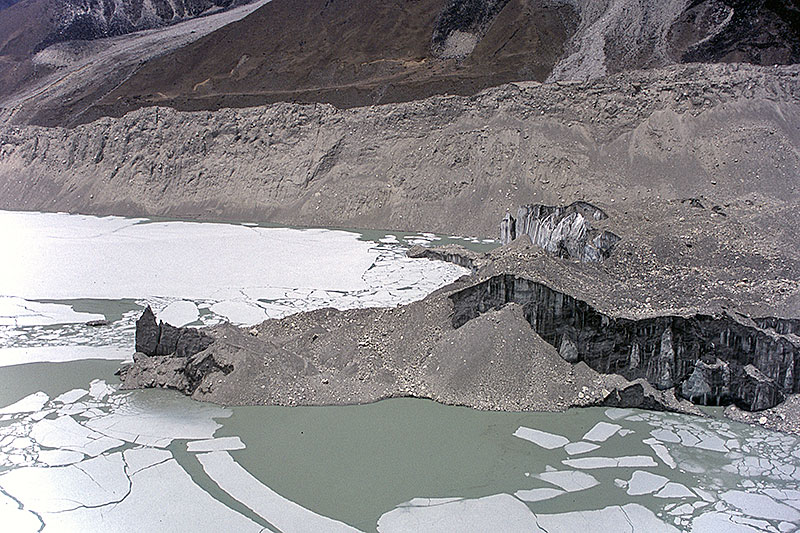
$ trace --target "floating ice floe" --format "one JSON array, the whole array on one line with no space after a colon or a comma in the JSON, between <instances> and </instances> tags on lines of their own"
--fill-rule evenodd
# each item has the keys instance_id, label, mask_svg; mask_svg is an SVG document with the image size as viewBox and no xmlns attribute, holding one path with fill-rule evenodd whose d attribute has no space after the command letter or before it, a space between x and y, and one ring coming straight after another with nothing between
<instances>
[{"instance_id":1,"label":"floating ice floe","mask_svg":"<svg viewBox=\"0 0 800 533\"><path fill-rule=\"evenodd\" d=\"M628 483L627 494L635 496L647 494L651 494L663 488L669 482L669 478L644 471L635 471Z\"/></svg>"},{"instance_id":2,"label":"floating ice floe","mask_svg":"<svg viewBox=\"0 0 800 533\"><path fill-rule=\"evenodd\" d=\"M79 388L71 390L60 395L53 399L53 402L67 404L71 404L89 394L88 390Z\"/></svg>"},{"instance_id":3,"label":"floating ice floe","mask_svg":"<svg viewBox=\"0 0 800 533\"><path fill-rule=\"evenodd\" d=\"M521 426L512 434L517 437L531 442L547 449L554 449L563 447L570 442L566 437L526 427Z\"/></svg>"},{"instance_id":4,"label":"floating ice floe","mask_svg":"<svg viewBox=\"0 0 800 533\"><path fill-rule=\"evenodd\" d=\"M690 489L680 483L672 482L668 482L660 491L655 494L655 497L668 499L675 498L695 498L696 496Z\"/></svg>"},{"instance_id":5,"label":"floating ice floe","mask_svg":"<svg viewBox=\"0 0 800 533\"><path fill-rule=\"evenodd\" d=\"M600 448L600 446L596 444L581 441L577 442L571 443L564 446L564 450L570 455L577 455L590 452Z\"/></svg>"},{"instance_id":6,"label":"floating ice floe","mask_svg":"<svg viewBox=\"0 0 800 533\"><path fill-rule=\"evenodd\" d=\"M245 449L245 445L237 435L232 437L223 437L211 439L191 441L187 443L187 451L192 452L203 452L224 451Z\"/></svg>"},{"instance_id":7,"label":"floating ice floe","mask_svg":"<svg viewBox=\"0 0 800 533\"><path fill-rule=\"evenodd\" d=\"M0 414L14 414L35 412L40 411L49 400L49 397L46 393L39 391L24 398L10 405L0 409Z\"/></svg>"},{"instance_id":8,"label":"floating ice floe","mask_svg":"<svg viewBox=\"0 0 800 533\"><path fill-rule=\"evenodd\" d=\"M563 490L550 488L536 488L538 489L520 490L515 492L513 495L523 501L530 502L536 502L551 499L567 492Z\"/></svg>"},{"instance_id":9,"label":"floating ice floe","mask_svg":"<svg viewBox=\"0 0 800 533\"><path fill-rule=\"evenodd\" d=\"M669 452L666 446L655 439L650 438L643 440L643 443L651 447L656 454L662 461L666 465L674 470L676 468L677 464Z\"/></svg>"},{"instance_id":10,"label":"floating ice floe","mask_svg":"<svg viewBox=\"0 0 800 533\"><path fill-rule=\"evenodd\" d=\"M535 476L542 480L557 486L568 492L575 492L584 490L600 485L596 478L589 474L577 471L549 471Z\"/></svg>"},{"instance_id":11,"label":"floating ice floe","mask_svg":"<svg viewBox=\"0 0 800 533\"><path fill-rule=\"evenodd\" d=\"M197 306L194 302L185 300L176 300L168 305L158 313L159 319L167 323L177 327L182 327L198 320L199 316L199 311Z\"/></svg>"},{"instance_id":12,"label":"floating ice floe","mask_svg":"<svg viewBox=\"0 0 800 533\"><path fill-rule=\"evenodd\" d=\"M609 438L618 432L621 428L621 426L616 424L610 424L606 422L598 422L594 427L583 436L583 440L587 440L597 442L604 442Z\"/></svg>"},{"instance_id":13,"label":"floating ice floe","mask_svg":"<svg viewBox=\"0 0 800 533\"><path fill-rule=\"evenodd\" d=\"M592 457L562 460L562 463L573 468L584 469L617 468L631 468L654 467L659 465L649 456L644 456L638 455L636 456L612 457Z\"/></svg>"},{"instance_id":14,"label":"floating ice floe","mask_svg":"<svg viewBox=\"0 0 800 533\"><path fill-rule=\"evenodd\" d=\"M605 413L607 417L613 420L618 420L632 415L634 411L630 409L618 408L610 408L606 409Z\"/></svg>"}]
</instances>

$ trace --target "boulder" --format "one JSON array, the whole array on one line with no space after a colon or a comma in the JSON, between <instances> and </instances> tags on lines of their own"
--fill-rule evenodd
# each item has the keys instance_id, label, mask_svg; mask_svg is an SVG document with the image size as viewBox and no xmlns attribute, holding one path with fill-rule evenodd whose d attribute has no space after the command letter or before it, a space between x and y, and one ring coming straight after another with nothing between
<instances>
[{"instance_id":1,"label":"boulder","mask_svg":"<svg viewBox=\"0 0 800 533\"><path fill-rule=\"evenodd\" d=\"M645 380L640 378L632 382L629 382L614 389L601 402L602 406L625 408L636 408L663 411L702 414L699 410L690 403L676 397L673 390L661 391L657 390Z\"/></svg>"},{"instance_id":2,"label":"boulder","mask_svg":"<svg viewBox=\"0 0 800 533\"><path fill-rule=\"evenodd\" d=\"M753 365L747 365L737 369L732 379L732 390L735 402L739 407L751 411L757 411L774 407L784 401L784 395L779 386L765 375Z\"/></svg>"}]
</instances>

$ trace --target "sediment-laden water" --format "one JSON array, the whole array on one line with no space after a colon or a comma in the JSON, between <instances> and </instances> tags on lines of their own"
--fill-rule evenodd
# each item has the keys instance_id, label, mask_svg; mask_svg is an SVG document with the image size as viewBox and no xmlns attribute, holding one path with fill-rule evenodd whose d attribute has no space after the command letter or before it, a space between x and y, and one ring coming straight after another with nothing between
<instances>
[{"instance_id":1,"label":"sediment-laden water","mask_svg":"<svg viewBox=\"0 0 800 533\"><path fill-rule=\"evenodd\" d=\"M370 234L336 231L0 212L0 247L8 252L0 262L0 517L0 523L14 531L328 531L578 531L795 531L800 523L800 445L797 438L717 419L640 411L593 408L558 414L485 412L413 399L396 399L363 406L331 407L222 407L195 402L170 390L118 391L113 371L132 353L133 322L146 304L175 325L203 325L226 319L242 324L320 306L396 305L419 298L465 272L452 265L404 258L406 245L439 238L433 235ZM108 325L90 326L85 322L103 320Z\"/></svg>"}]
</instances>

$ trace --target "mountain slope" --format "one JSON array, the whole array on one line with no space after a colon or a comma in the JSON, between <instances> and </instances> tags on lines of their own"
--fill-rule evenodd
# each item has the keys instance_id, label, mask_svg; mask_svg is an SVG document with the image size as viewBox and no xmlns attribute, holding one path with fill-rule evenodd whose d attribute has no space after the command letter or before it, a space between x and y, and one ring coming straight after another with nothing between
<instances>
[{"instance_id":1,"label":"mountain slope","mask_svg":"<svg viewBox=\"0 0 800 533\"><path fill-rule=\"evenodd\" d=\"M165 26L247 2L247 0L22 0L0 11L0 95L9 95L29 85L52 71L48 66L36 65L33 61L35 54L53 44L66 41L89 40L128 34L133 32Z\"/></svg>"}]
</instances>

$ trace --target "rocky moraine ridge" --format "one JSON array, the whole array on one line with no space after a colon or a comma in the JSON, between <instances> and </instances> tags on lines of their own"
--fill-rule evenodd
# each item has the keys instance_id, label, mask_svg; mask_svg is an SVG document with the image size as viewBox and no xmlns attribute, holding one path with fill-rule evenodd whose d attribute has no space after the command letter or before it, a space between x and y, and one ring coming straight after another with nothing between
<instances>
[{"instance_id":1,"label":"rocky moraine ridge","mask_svg":"<svg viewBox=\"0 0 800 533\"><path fill-rule=\"evenodd\" d=\"M585 201L562 208L527 204L518 211L525 215L520 236L489 254L478 254L457 246L434 249L415 247L408 255L453 261L474 271L416 303L395 309L320 310L265 322L250 329L223 325L201 331L158 324L149 308L137 324L135 364L121 370L125 387L174 387L198 399L224 403L297 404L361 403L394 396L415 396L486 409L560 410L572 406L603 405L637 407L698 413L694 405L732 405L746 411L769 410L800 391L800 319L761 316L753 318L725 306L712 310L696 298L681 312L669 312L663 304L636 318L624 297L637 298L633 282L622 288L603 268L623 254L627 238L594 226L608 216ZM601 254L586 254L604 233L617 237ZM605 294L602 308L569 293ZM678 213L701 209L696 199L673 203ZM500 226L504 237L519 224L507 214ZM594 276L594 291L587 291L580 277ZM687 292L697 280L684 280Z\"/></svg>"}]
</instances>

